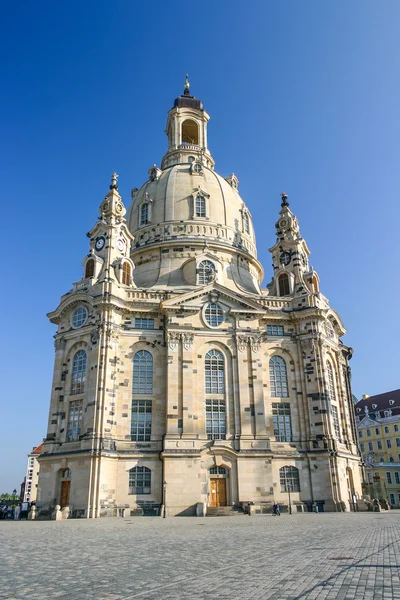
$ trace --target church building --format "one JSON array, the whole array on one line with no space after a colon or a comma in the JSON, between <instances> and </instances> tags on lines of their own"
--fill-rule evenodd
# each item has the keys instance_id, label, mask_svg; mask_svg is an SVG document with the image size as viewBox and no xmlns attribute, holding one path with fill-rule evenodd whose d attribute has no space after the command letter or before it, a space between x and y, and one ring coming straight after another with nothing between
<instances>
[{"instance_id":1,"label":"church building","mask_svg":"<svg viewBox=\"0 0 400 600\"><path fill-rule=\"evenodd\" d=\"M270 250L273 266L271 283L261 289L264 271L258 259L252 214L239 194L239 181L234 173L224 178L216 172L207 137L208 115L201 101L191 94L187 79L183 94L176 99L167 119L168 148L159 166L153 165L143 186L134 189L127 211L118 190L118 176L113 173L110 188L100 205L100 215L88 235L88 251L83 260L80 278L48 318L56 325L54 370L47 434L41 452L37 511L69 506L69 516L91 518L150 511L168 516L204 514L216 507L253 506L253 511L267 512L275 501L301 512L316 506L325 511L350 510L354 497L361 498L361 472L348 363L353 351L339 339L346 333L342 321L321 292L319 276L309 264L310 251L284 193L277 204L276 239ZM263 235L273 236L272 226Z\"/></svg>"}]
</instances>

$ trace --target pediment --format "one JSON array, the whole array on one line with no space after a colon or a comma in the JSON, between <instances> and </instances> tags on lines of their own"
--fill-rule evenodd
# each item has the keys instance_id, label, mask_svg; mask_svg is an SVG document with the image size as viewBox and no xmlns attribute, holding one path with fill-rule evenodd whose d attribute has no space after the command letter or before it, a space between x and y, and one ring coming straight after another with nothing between
<instances>
[{"instance_id":1,"label":"pediment","mask_svg":"<svg viewBox=\"0 0 400 600\"><path fill-rule=\"evenodd\" d=\"M376 426L377 422L379 422L375 419L372 419L368 416L366 416L359 422L358 427L358 428L362 427L363 428L367 428L371 427Z\"/></svg>"},{"instance_id":2,"label":"pediment","mask_svg":"<svg viewBox=\"0 0 400 600\"><path fill-rule=\"evenodd\" d=\"M219 302L229 308L231 312L244 313L251 313L255 315L264 315L266 312L265 308L254 299L250 299L227 288L217 283L213 282L208 285L171 298L161 303L161 309L174 311L179 310L183 311L188 310L188 311L199 310L205 302Z\"/></svg>"}]
</instances>

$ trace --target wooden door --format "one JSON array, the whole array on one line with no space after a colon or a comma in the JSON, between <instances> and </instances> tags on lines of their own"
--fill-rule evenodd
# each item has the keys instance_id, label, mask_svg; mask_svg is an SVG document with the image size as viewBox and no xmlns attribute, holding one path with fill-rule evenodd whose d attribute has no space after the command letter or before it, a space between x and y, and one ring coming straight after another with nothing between
<instances>
[{"instance_id":1,"label":"wooden door","mask_svg":"<svg viewBox=\"0 0 400 600\"><path fill-rule=\"evenodd\" d=\"M215 479L211 478L210 481L210 507L215 507L226 506L226 479L222 478Z\"/></svg>"},{"instance_id":2,"label":"wooden door","mask_svg":"<svg viewBox=\"0 0 400 600\"><path fill-rule=\"evenodd\" d=\"M70 489L70 484L71 482L67 480L68 481L62 481L61 484L61 500L60 504L62 508L69 505Z\"/></svg>"}]
</instances>

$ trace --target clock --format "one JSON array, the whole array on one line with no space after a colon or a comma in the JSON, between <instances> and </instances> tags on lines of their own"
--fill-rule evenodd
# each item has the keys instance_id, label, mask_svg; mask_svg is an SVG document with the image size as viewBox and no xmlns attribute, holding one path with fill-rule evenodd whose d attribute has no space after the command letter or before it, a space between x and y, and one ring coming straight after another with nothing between
<instances>
[{"instance_id":1,"label":"clock","mask_svg":"<svg viewBox=\"0 0 400 600\"><path fill-rule=\"evenodd\" d=\"M117 248L120 252L124 252L125 248L125 244L124 240L120 239L118 239L117 242Z\"/></svg>"},{"instance_id":2,"label":"clock","mask_svg":"<svg viewBox=\"0 0 400 600\"><path fill-rule=\"evenodd\" d=\"M280 260L281 264L286 265L287 265L290 263L291 259L291 255L289 252L285 251L280 254Z\"/></svg>"},{"instance_id":3,"label":"clock","mask_svg":"<svg viewBox=\"0 0 400 600\"><path fill-rule=\"evenodd\" d=\"M95 246L95 248L98 252L99 251L104 247L105 243L105 238L103 237L99 237L96 241Z\"/></svg>"}]
</instances>

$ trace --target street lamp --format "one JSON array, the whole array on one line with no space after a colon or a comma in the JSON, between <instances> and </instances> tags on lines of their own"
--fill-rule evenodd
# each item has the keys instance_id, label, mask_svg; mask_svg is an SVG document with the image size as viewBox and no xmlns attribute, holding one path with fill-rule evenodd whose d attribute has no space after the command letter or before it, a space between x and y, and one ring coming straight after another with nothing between
<instances>
[{"instance_id":1,"label":"street lamp","mask_svg":"<svg viewBox=\"0 0 400 600\"><path fill-rule=\"evenodd\" d=\"M166 513L167 510L166 505L166 497L167 483L165 479L163 482L163 504L164 508L163 513L163 518L166 518L167 514Z\"/></svg>"},{"instance_id":2,"label":"street lamp","mask_svg":"<svg viewBox=\"0 0 400 600\"><path fill-rule=\"evenodd\" d=\"M289 481L288 476L288 470L290 473L290 467L285 465L284 470L284 491L288 493L288 512L291 516L292 514L291 493L292 492L294 491L292 487L292 483Z\"/></svg>"},{"instance_id":3,"label":"street lamp","mask_svg":"<svg viewBox=\"0 0 400 600\"><path fill-rule=\"evenodd\" d=\"M291 499L291 495L290 495L292 490L291 489L291 484L286 482L286 490L288 493L288 497L289 505L288 510L289 508L289 514L292 515L292 508Z\"/></svg>"}]
</instances>

